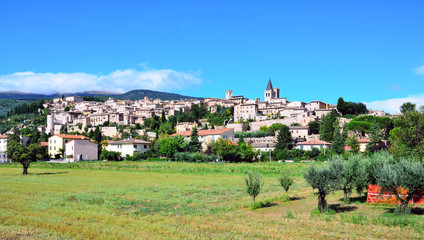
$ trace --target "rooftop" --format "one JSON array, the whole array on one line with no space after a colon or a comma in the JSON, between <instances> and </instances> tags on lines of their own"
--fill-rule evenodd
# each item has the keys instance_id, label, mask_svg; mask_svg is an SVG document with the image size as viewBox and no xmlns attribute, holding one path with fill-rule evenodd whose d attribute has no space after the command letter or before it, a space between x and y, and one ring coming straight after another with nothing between
<instances>
[{"instance_id":1,"label":"rooftop","mask_svg":"<svg viewBox=\"0 0 424 240\"><path fill-rule=\"evenodd\" d=\"M54 135L62 138L71 139L88 139L90 138L80 135L70 135L56 134L58 135Z\"/></svg>"},{"instance_id":2,"label":"rooftop","mask_svg":"<svg viewBox=\"0 0 424 240\"><path fill-rule=\"evenodd\" d=\"M201 136L215 135L219 135L228 131L233 130L233 128L224 128L222 129L214 129L202 130L198 130L198 135ZM186 136L186 137L191 135L192 131L181 131L183 132L176 133L170 136L175 136L179 135L182 136Z\"/></svg>"},{"instance_id":3,"label":"rooftop","mask_svg":"<svg viewBox=\"0 0 424 240\"><path fill-rule=\"evenodd\" d=\"M147 141L136 139L123 139L125 140L120 140L114 141L108 140L107 142L110 144L152 144L152 143Z\"/></svg>"},{"instance_id":4,"label":"rooftop","mask_svg":"<svg viewBox=\"0 0 424 240\"><path fill-rule=\"evenodd\" d=\"M304 142L298 143L296 144L298 145L332 145L331 143L315 139L307 141Z\"/></svg>"}]
</instances>

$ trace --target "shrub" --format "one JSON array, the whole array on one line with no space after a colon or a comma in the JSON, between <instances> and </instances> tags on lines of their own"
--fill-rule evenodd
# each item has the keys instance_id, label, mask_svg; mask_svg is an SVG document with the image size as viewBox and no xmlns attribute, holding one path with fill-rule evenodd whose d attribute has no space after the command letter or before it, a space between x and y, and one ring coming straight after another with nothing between
<instances>
[{"instance_id":1,"label":"shrub","mask_svg":"<svg viewBox=\"0 0 424 240\"><path fill-rule=\"evenodd\" d=\"M294 182L293 178L288 175L289 174L286 174L282 175L282 176L278 178L278 180L280 184L283 188L285 190L286 196L287 194L287 193L290 187L293 183Z\"/></svg>"},{"instance_id":2,"label":"shrub","mask_svg":"<svg viewBox=\"0 0 424 240\"><path fill-rule=\"evenodd\" d=\"M196 162L212 162L216 160L216 155L207 155L199 153L180 152L174 154L175 160L177 161Z\"/></svg>"},{"instance_id":3,"label":"shrub","mask_svg":"<svg viewBox=\"0 0 424 240\"><path fill-rule=\"evenodd\" d=\"M249 177L245 178L246 188L246 192L251 196L253 201L253 205L255 205L255 200L256 198L259 194L264 184L264 183L260 174L258 173L248 172L248 176Z\"/></svg>"},{"instance_id":4,"label":"shrub","mask_svg":"<svg viewBox=\"0 0 424 240\"><path fill-rule=\"evenodd\" d=\"M116 152L112 151L103 150L100 155L100 160L118 161L122 161L123 159L120 152Z\"/></svg>"}]
</instances>

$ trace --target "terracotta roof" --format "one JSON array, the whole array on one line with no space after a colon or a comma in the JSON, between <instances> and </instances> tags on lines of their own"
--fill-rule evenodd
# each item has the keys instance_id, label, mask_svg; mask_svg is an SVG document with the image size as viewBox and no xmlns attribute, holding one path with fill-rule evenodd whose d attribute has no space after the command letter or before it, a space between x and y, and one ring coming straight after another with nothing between
<instances>
[{"instance_id":1,"label":"terracotta roof","mask_svg":"<svg viewBox=\"0 0 424 240\"><path fill-rule=\"evenodd\" d=\"M152 144L151 142L135 139L126 139L124 140L120 140L114 141L108 140L106 141L110 144Z\"/></svg>"},{"instance_id":2,"label":"terracotta roof","mask_svg":"<svg viewBox=\"0 0 424 240\"><path fill-rule=\"evenodd\" d=\"M71 139L88 139L90 138L80 135L68 135L59 134L55 135L58 136L62 138Z\"/></svg>"},{"instance_id":3,"label":"terracotta roof","mask_svg":"<svg viewBox=\"0 0 424 240\"><path fill-rule=\"evenodd\" d=\"M232 128L225 128L221 129L214 129L202 130L198 130L198 135L201 136L215 135L219 135L223 133L234 129ZM190 136L192 132L193 131L181 131L183 132L179 132L172 135L170 136L175 136L179 135L184 136Z\"/></svg>"},{"instance_id":4,"label":"terracotta roof","mask_svg":"<svg viewBox=\"0 0 424 240\"><path fill-rule=\"evenodd\" d=\"M371 140L367 138L363 138L365 139L358 139L358 142L361 143L367 143L371 142ZM382 142L386 142L388 140L381 140Z\"/></svg>"},{"instance_id":5,"label":"terracotta roof","mask_svg":"<svg viewBox=\"0 0 424 240\"><path fill-rule=\"evenodd\" d=\"M331 143L315 139L309 141L298 143L296 144L298 145L332 145Z\"/></svg>"},{"instance_id":6,"label":"terracotta roof","mask_svg":"<svg viewBox=\"0 0 424 240\"><path fill-rule=\"evenodd\" d=\"M48 146L48 142L40 142L40 145L43 146Z\"/></svg>"},{"instance_id":7,"label":"terracotta roof","mask_svg":"<svg viewBox=\"0 0 424 240\"><path fill-rule=\"evenodd\" d=\"M0 135L0 139L6 139L10 137L7 135Z\"/></svg>"}]
</instances>

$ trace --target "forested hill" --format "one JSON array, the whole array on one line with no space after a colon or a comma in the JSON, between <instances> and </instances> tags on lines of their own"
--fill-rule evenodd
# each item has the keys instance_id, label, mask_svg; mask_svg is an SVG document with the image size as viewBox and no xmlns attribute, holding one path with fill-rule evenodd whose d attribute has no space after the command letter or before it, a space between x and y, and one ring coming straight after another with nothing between
<instances>
[{"instance_id":1,"label":"forested hill","mask_svg":"<svg viewBox=\"0 0 424 240\"><path fill-rule=\"evenodd\" d=\"M152 99L171 100L199 99L201 100L204 98L186 96L178 94L149 90L138 89L130 91L123 94L106 92L92 91L88 92L72 93L64 93L63 96L107 96L125 100L135 100L142 99L146 96ZM6 92L0 92L0 99L23 99L27 100L46 99L60 97L63 95L60 93L47 95L34 93L26 93L14 91L8 91Z\"/></svg>"},{"instance_id":2,"label":"forested hill","mask_svg":"<svg viewBox=\"0 0 424 240\"><path fill-rule=\"evenodd\" d=\"M198 99L202 100L204 98L186 96L178 94L164 92L139 89L141 90L133 90L118 96L117 97L121 99L130 100L135 100L142 99L146 96L150 98L151 99L172 100L177 100L194 99Z\"/></svg>"}]
</instances>

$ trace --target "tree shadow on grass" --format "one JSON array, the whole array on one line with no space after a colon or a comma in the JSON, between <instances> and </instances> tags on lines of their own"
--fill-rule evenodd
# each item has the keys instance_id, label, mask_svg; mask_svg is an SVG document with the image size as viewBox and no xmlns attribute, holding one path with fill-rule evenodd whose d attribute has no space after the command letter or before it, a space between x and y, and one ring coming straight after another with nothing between
<instances>
[{"instance_id":1,"label":"tree shadow on grass","mask_svg":"<svg viewBox=\"0 0 424 240\"><path fill-rule=\"evenodd\" d=\"M305 199L305 197L290 197L290 201L294 201L301 200Z\"/></svg>"},{"instance_id":2,"label":"tree shadow on grass","mask_svg":"<svg viewBox=\"0 0 424 240\"><path fill-rule=\"evenodd\" d=\"M65 174L69 172L45 172L43 173L35 173L32 175L48 175L61 174Z\"/></svg>"},{"instance_id":3,"label":"tree shadow on grass","mask_svg":"<svg viewBox=\"0 0 424 240\"><path fill-rule=\"evenodd\" d=\"M333 210L337 213L350 212L355 210L358 208L355 206L349 205L333 204L329 204L328 207Z\"/></svg>"},{"instance_id":4,"label":"tree shadow on grass","mask_svg":"<svg viewBox=\"0 0 424 240\"><path fill-rule=\"evenodd\" d=\"M418 216L424 215L424 208L420 207L412 207L411 210L411 215L420 215ZM397 206L393 206L395 207L390 207L386 209L386 212L389 213L394 213Z\"/></svg>"},{"instance_id":5,"label":"tree shadow on grass","mask_svg":"<svg viewBox=\"0 0 424 240\"><path fill-rule=\"evenodd\" d=\"M367 198L366 194L365 196L361 196L353 197L350 198L350 202L353 203L357 202L358 203L366 203L367 199ZM338 200L342 201L345 199L341 198Z\"/></svg>"}]
</instances>

